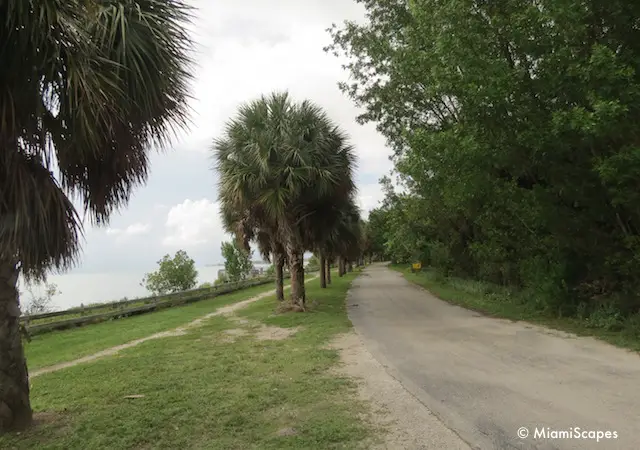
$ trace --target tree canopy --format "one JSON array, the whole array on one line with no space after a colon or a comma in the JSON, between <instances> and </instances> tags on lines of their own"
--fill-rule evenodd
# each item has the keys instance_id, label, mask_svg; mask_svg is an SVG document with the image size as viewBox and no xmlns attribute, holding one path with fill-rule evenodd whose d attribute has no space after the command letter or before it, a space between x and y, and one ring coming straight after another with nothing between
<instances>
[{"instance_id":1,"label":"tree canopy","mask_svg":"<svg viewBox=\"0 0 640 450\"><path fill-rule=\"evenodd\" d=\"M252 257L252 253L239 246L237 240L230 242L223 242L221 245L221 253L224 259L225 275L226 279L231 282L236 282L245 280L250 274L253 268Z\"/></svg>"},{"instance_id":2,"label":"tree canopy","mask_svg":"<svg viewBox=\"0 0 640 450\"><path fill-rule=\"evenodd\" d=\"M219 195L223 222L226 228L248 247L249 240L256 240L263 255L272 254L276 264L278 297L282 299L282 269L285 259L289 265L292 286L291 293L293 303L304 308L305 298L303 255L306 250L315 250L319 244L319 230L335 227L341 213L334 205L345 203L355 191L352 173L355 157L346 135L328 116L320 106L308 100L295 102L287 92L275 92L240 106L236 115L229 120L223 135L215 140L213 147L219 179Z\"/></svg>"},{"instance_id":3,"label":"tree canopy","mask_svg":"<svg viewBox=\"0 0 640 450\"><path fill-rule=\"evenodd\" d=\"M537 306L563 314L600 308L605 300L624 312L636 312L639 307L640 272L635 269L640 256L640 198L637 193L640 176L640 45L640 4L621 0L584 2L511 0L501 2L362 0L370 20L365 23L346 23L332 30L334 42L327 50L349 57L348 72L353 82L341 84L344 91L365 109L360 121L375 121L394 151L394 161L400 189L388 191L385 203L370 214L371 246L395 260L405 262L420 260L450 274L482 279L531 291Z\"/></svg>"},{"instance_id":4,"label":"tree canopy","mask_svg":"<svg viewBox=\"0 0 640 450\"><path fill-rule=\"evenodd\" d=\"M195 267L195 261L189 257L187 253L183 250L178 250L175 254L173 258L167 254L157 262L158 266L157 272L147 273L143 279L143 285L151 292L155 295L161 295L178 292L191 289L196 286L198 273Z\"/></svg>"}]
</instances>

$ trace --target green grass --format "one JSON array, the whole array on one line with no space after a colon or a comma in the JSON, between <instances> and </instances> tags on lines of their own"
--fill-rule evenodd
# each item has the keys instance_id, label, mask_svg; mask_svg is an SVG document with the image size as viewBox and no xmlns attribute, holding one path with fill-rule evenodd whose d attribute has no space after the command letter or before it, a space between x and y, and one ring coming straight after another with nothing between
<instances>
[{"instance_id":1,"label":"green grass","mask_svg":"<svg viewBox=\"0 0 640 450\"><path fill-rule=\"evenodd\" d=\"M30 326L40 325L64 321L66 320L107 313L127 310L153 303L162 303L174 301L177 297L173 294L154 296L141 298L136 301L123 299L123 300L105 303L95 303L89 304L84 307L76 307L63 311L59 312L59 315L48 317L32 319L28 322ZM188 298L194 292L186 292L179 298ZM220 294L212 291L212 295L225 295L224 293ZM256 279L249 279L248 282L258 281ZM221 285L217 289L223 289L226 287Z\"/></svg>"},{"instance_id":2,"label":"green grass","mask_svg":"<svg viewBox=\"0 0 640 450\"><path fill-rule=\"evenodd\" d=\"M272 297L263 299L237 313L251 321L243 325L216 316L183 336L149 341L110 357L35 378L32 383L32 404L39 417L45 416L45 422L19 435L11 434L0 437L0 448L32 449L239 449L307 449L362 448L367 438L376 435L360 416L368 407L357 399L354 382L328 372L338 362L338 353L325 347L333 337L351 328L346 315L345 294L356 272L341 278L335 277L330 288L321 290L317 279L306 285L309 302L318 302L305 313L273 314L278 302ZM250 327L253 321L283 327L301 326L298 333L282 341L261 341L250 335L240 337L234 342L225 342L222 331L229 328ZM294 435L280 436L278 430L294 428ZM124 399L129 394L142 394L144 398Z\"/></svg>"},{"instance_id":3,"label":"green grass","mask_svg":"<svg viewBox=\"0 0 640 450\"><path fill-rule=\"evenodd\" d=\"M413 274L410 268L405 265L391 265L390 268L402 273L407 280L427 289L442 300L491 316L517 321L521 320L576 334L582 336L592 336L622 348L640 351L640 325L636 317L621 323L616 330L596 326L588 321L570 317L558 317L535 308L519 294L498 286L482 282L451 277L445 278L428 269Z\"/></svg>"},{"instance_id":4,"label":"green grass","mask_svg":"<svg viewBox=\"0 0 640 450\"><path fill-rule=\"evenodd\" d=\"M256 295L274 289L273 284L266 284L215 297L188 305L163 310L156 312L119 319L67 330L56 331L34 336L30 342L25 344L25 350L29 369L32 370L75 359L92 354L105 349L185 324L218 308Z\"/></svg>"}]
</instances>

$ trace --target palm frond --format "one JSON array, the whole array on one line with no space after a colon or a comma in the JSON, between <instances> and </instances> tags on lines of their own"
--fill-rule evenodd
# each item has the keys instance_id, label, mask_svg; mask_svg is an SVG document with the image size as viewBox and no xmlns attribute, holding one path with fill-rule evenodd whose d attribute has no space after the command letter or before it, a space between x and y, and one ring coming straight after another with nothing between
<instances>
[{"instance_id":1,"label":"palm frond","mask_svg":"<svg viewBox=\"0 0 640 450\"><path fill-rule=\"evenodd\" d=\"M339 214L332 212L333 205L347 202L355 190L353 179L355 156L345 133L332 123L322 108L308 100L295 104L287 92L276 92L240 106L236 115L227 122L223 136L213 141L213 150L218 178L219 199L238 211L252 211L256 216L254 236L264 233L272 236L272 242L281 243L293 240L308 249L314 248L320 240L326 240L324 229L336 226Z\"/></svg>"},{"instance_id":2,"label":"palm frond","mask_svg":"<svg viewBox=\"0 0 640 450\"><path fill-rule=\"evenodd\" d=\"M0 154L0 221L0 259L19 261L24 275L27 279L43 277L48 268L67 269L74 263L78 250L78 239L81 235L81 221L71 203L56 181L51 172L47 170L37 156L28 156L18 151L8 151L4 149Z\"/></svg>"},{"instance_id":3,"label":"palm frond","mask_svg":"<svg viewBox=\"0 0 640 450\"><path fill-rule=\"evenodd\" d=\"M149 150L153 147L162 148L176 128L186 126L188 84L190 80L190 42L185 25L189 20L190 8L180 0L5 0L0 3L0 15L4 20L0 33L0 145L3 161L21 170L12 178L5 174L0 199L12 223L31 223L20 231L7 224L0 238L3 254L19 255L25 273L39 273L48 265L62 267L72 260L78 248L74 240L79 229L76 214L63 192L79 195L95 223L105 223L114 209L126 204L133 188L147 180ZM57 167L60 172L60 187L49 172ZM20 191L38 185L40 194ZM32 204L19 206L16 199L29 200ZM39 218L15 214L41 214ZM45 228L50 234L46 237L39 235ZM27 174L27 168L34 172L31 180ZM30 232L35 233L30 241L25 236ZM60 208L57 214L53 212L54 205Z\"/></svg>"}]
</instances>

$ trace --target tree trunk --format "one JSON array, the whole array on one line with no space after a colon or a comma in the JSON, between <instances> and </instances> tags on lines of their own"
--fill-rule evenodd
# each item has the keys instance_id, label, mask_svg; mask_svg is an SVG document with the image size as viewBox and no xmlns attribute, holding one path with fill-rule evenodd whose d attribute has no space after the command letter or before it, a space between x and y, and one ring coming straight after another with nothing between
<instances>
[{"instance_id":1,"label":"tree trunk","mask_svg":"<svg viewBox=\"0 0 640 450\"><path fill-rule=\"evenodd\" d=\"M0 431L23 429L30 425L32 418L32 413L29 396L29 378L21 338L21 333L19 320L20 314L17 286L18 276L18 270L14 262L3 259L0 263Z\"/></svg>"},{"instance_id":2,"label":"tree trunk","mask_svg":"<svg viewBox=\"0 0 640 450\"><path fill-rule=\"evenodd\" d=\"M321 252L319 256L320 274L320 284L321 288L327 288L327 284L326 263L326 259L324 253Z\"/></svg>"},{"instance_id":3,"label":"tree trunk","mask_svg":"<svg viewBox=\"0 0 640 450\"><path fill-rule=\"evenodd\" d=\"M305 304L306 296L304 282L304 275L303 252L299 250L289 247L287 250L291 280L291 299L292 303L301 307L304 308Z\"/></svg>"},{"instance_id":4,"label":"tree trunk","mask_svg":"<svg viewBox=\"0 0 640 450\"><path fill-rule=\"evenodd\" d=\"M276 284L276 296L278 301L283 301L284 299L283 271L284 263L284 254L275 254L274 257L275 266Z\"/></svg>"},{"instance_id":5,"label":"tree trunk","mask_svg":"<svg viewBox=\"0 0 640 450\"><path fill-rule=\"evenodd\" d=\"M326 263L326 268L325 266L326 274L326 278L327 284L331 284L331 258L327 258Z\"/></svg>"},{"instance_id":6,"label":"tree trunk","mask_svg":"<svg viewBox=\"0 0 640 450\"><path fill-rule=\"evenodd\" d=\"M339 277L342 277L344 274L344 261L342 257L339 257L338 260L338 273Z\"/></svg>"},{"instance_id":7,"label":"tree trunk","mask_svg":"<svg viewBox=\"0 0 640 450\"><path fill-rule=\"evenodd\" d=\"M347 270L348 272L352 272L353 270L353 266L352 261L349 260L347 264Z\"/></svg>"}]
</instances>

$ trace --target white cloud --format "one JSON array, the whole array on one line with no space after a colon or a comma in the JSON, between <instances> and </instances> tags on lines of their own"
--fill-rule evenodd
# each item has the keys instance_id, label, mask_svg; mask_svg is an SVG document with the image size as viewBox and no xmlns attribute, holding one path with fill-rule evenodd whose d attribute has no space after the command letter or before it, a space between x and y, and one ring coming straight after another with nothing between
<instances>
[{"instance_id":1,"label":"white cloud","mask_svg":"<svg viewBox=\"0 0 640 450\"><path fill-rule=\"evenodd\" d=\"M379 184L370 184L360 187L360 194L357 198L357 203L361 210L362 214L364 218L368 217L369 212L379 206L380 202L384 199L384 194L381 190Z\"/></svg>"},{"instance_id":2,"label":"white cloud","mask_svg":"<svg viewBox=\"0 0 640 450\"><path fill-rule=\"evenodd\" d=\"M228 236L224 231L219 215L219 205L204 197L203 199L195 201L187 199L183 202L172 207L168 212L166 223L167 233L162 241L165 246L179 248L187 248L215 242L220 242Z\"/></svg>"},{"instance_id":3,"label":"white cloud","mask_svg":"<svg viewBox=\"0 0 640 450\"><path fill-rule=\"evenodd\" d=\"M390 151L373 125L359 126L354 119L361 112L348 97L338 89L337 83L349 79L342 67L345 61L324 52L323 48L332 41L327 29L333 22L341 22L346 19L359 20L364 16L361 5L341 0L276 0L267 3L254 0L238 0L232 3L203 0L191 0L198 10L193 32L198 44L198 69L194 84L193 127L183 139L185 148L208 152L212 139L222 132L225 122L234 115L239 104L276 90L287 90L297 99L308 98L321 105L351 136L359 157L359 174L387 172L391 165L388 159Z\"/></svg>"},{"instance_id":4,"label":"white cloud","mask_svg":"<svg viewBox=\"0 0 640 450\"><path fill-rule=\"evenodd\" d=\"M139 222L130 225L123 229L117 228L106 228L106 234L109 235L125 237L140 235L148 233L152 227L148 224L144 224Z\"/></svg>"}]
</instances>

